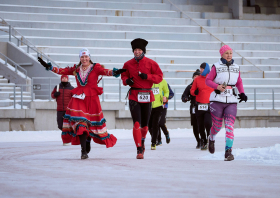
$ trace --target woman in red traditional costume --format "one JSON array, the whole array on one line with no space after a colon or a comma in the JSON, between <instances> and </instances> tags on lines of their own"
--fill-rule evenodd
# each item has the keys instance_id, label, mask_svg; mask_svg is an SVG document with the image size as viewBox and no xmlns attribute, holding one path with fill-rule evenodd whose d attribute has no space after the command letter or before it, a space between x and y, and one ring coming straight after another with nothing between
<instances>
[{"instance_id":1,"label":"woman in red traditional costume","mask_svg":"<svg viewBox=\"0 0 280 198\"><path fill-rule=\"evenodd\" d=\"M60 68L54 67L49 63L44 62L39 56L38 61L48 70L61 75L74 75L77 82L77 87L71 91L73 95L67 107L63 122L62 137L63 143L72 143L72 145L77 145L81 144L81 159L87 159L90 148L90 139L99 144L105 144L107 148L112 147L116 144L117 139L114 135L107 133L106 123L101 107L98 95L103 94L103 88L97 86L99 75L113 76L118 77L121 73L127 71L124 69L118 69L114 68L113 70L105 69L98 63L93 63L90 58L90 53L88 49L82 49L80 52L80 63L72 67Z\"/></svg>"},{"instance_id":2,"label":"woman in red traditional costume","mask_svg":"<svg viewBox=\"0 0 280 198\"><path fill-rule=\"evenodd\" d=\"M126 71L122 73L122 77L123 85L127 86L128 85L131 87L128 93L129 97L129 106L131 114L133 121L133 135L134 139L137 149L137 159L143 159L144 157L145 146L144 145L145 140L148 129L148 124L151 112L151 103L155 100L152 88L153 84L159 84L163 79L163 74L158 64L154 61L146 57L145 56L147 43L149 42L143 39L139 38L135 39L131 42L132 50L134 54L134 58L126 62L123 67Z\"/></svg>"}]
</instances>

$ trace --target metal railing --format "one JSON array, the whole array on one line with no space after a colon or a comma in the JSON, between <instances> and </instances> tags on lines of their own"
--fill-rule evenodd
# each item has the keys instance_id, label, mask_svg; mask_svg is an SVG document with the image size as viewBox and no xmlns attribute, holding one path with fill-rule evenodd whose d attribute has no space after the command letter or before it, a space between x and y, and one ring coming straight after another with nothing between
<instances>
[{"instance_id":1,"label":"metal railing","mask_svg":"<svg viewBox=\"0 0 280 198\"><path fill-rule=\"evenodd\" d=\"M0 55L4 57L5 61L5 64L8 68L8 60L14 65L11 65L15 67L15 72L18 73L18 68L20 68L25 74L25 79L27 79L27 70L26 70L20 66L20 65L16 63L6 56L0 52Z\"/></svg>"},{"instance_id":2,"label":"metal railing","mask_svg":"<svg viewBox=\"0 0 280 198\"><path fill-rule=\"evenodd\" d=\"M58 77L33 77L31 80L32 89L31 92L33 97L34 93L34 86L37 85L38 85L38 83L36 83L35 85L34 80L47 80L47 83L45 82L39 84L40 86L42 89L39 90L45 91L48 93L44 95L37 95L40 96L46 96L46 99L47 97L50 102L52 100L51 95L51 93L54 88L54 86L58 84L59 83L53 83L53 80L58 80L60 83L60 78ZM31 101L34 101L35 98L32 97ZM44 89L43 89L43 86L45 86L48 88Z\"/></svg>"},{"instance_id":3,"label":"metal railing","mask_svg":"<svg viewBox=\"0 0 280 198\"><path fill-rule=\"evenodd\" d=\"M237 106L245 106L245 109L280 109L280 87L272 88L270 93L267 88L245 87L248 98L247 103L241 103ZM114 78L103 78L100 83L100 84L103 89L104 93L100 96L101 101L104 102L108 101L115 102L125 102L125 97L129 88L122 85L122 80ZM42 80L42 79L47 81L40 84L39 83L40 87L46 86L44 90L47 90L47 94L39 96L45 96L46 100L50 101L54 99L51 98L51 93L57 83L54 83L53 80L55 79L60 81L60 79L56 77L36 77L32 78L31 85L18 84L14 85L14 91L13 96L14 108L16 108L16 102L19 102L21 104L21 108L23 108L23 103L29 101L23 99L23 87L31 86L31 99L29 102L35 100L33 87L35 86L34 80L38 79ZM178 110L185 110L189 108L189 103L183 103L181 100L181 96L185 88L179 87L175 85L172 89L174 93L174 97L169 101L169 109ZM16 100L16 87L21 87L20 100ZM108 80L113 81L118 81L118 83L112 83L108 84L104 83ZM105 99L105 96L110 96L110 94L115 96L110 99ZM264 99L256 99L260 95L265 95ZM108 91L105 90L108 88L112 89ZM264 93L263 89L266 89L266 92ZM177 107L179 106L184 108ZM275 96L277 93L277 97ZM114 90L114 92L111 91Z\"/></svg>"},{"instance_id":4,"label":"metal railing","mask_svg":"<svg viewBox=\"0 0 280 198\"><path fill-rule=\"evenodd\" d=\"M21 45L26 45L27 47L27 53L30 53L30 50L32 50L37 53L37 57L45 58L48 61L46 62L51 62L53 66L60 68L60 66L55 63L55 61L45 54L40 50L26 38L19 32L6 21L1 17L0 16L1 23L0 23L2 26L6 26L8 27L8 31L7 31L4 29L0 29L0 31L2 31L8 33L9 37L9 42L12 42L12 38L15 38L18 47Z\"/></svg>"},{"instance_id":5,"label":"metal railing","mask_svg":"<svg viewBox=\"0 0 280 198\"><path fill-rule=\"evenodd\" d=\"M222 43L221 44L225 45L227 44L218 38L216 36L206 29L201 25L198 23L191 17L185 12L182 10L177 6L172 1L168 0L171 5L172 5L180 11L181 13L185 15L198 26L203 30L212 36L218 41ZM263 73L263 79L264 77L264 71L254 64L239 53L237 51L233 50L233 51L249 63L255 67ZM258 72L256 71L248 71L251 72Z\"/></svg>"}]
</instances>

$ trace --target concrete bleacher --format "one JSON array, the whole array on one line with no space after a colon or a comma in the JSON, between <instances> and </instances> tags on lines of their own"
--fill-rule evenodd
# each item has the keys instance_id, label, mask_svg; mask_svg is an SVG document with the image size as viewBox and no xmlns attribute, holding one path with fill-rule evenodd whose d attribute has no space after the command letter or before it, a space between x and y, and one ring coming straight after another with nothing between
<instances>
[{"instance_id":1,"label":"concrete bleacher","mask_svg":"<svg viewBox=\"0 0 280 198\"><path fill-rule=\"evenodd\" d=\"M79 0L0 0L0 16L12 25L28 39L46 54L50 56L56 63L62 67L69 65L77 64L79 60L78 55L80 48L87 47L91 52L93 61L101 63L107 68L122 67L125 62L133 57L130 45L131 40L139 37L147 39L149 43L147 47L147 56L158 62L168 82L176 92L177 108L185 108L189 107L179 101L184 88L191 82L192 72L197 69L202 62L214 63L218 61L221 43L179 11L166 0L111 0L101 1L89 0L85 1ZM244 7L244 20L234 20L228 10L226 1L218 0L170 0L198 23L258 67L253 66L243 58L234 53L234 59L241 67L241 74L243 79L245 90L249 98L249 102L240 104L238 108L254 108L254 88L258 88L257 93L258 108L271 108L272 88L274 88L275 107L280 109L280 66L279 62L280 48L280 13L274 1L267 1L271 3L259 3L264 14L255 14L255 7ZM118 84L115 79L104 78L104 99L108 101L118 100ZM125 96L127 88L122 86L122 100ZM273 15L267 15L267 11L274 7ZM8 37L1 33L0 39L4 40ZM170 107L174 106L174 101L170 100ZM27 46L21 46L25 51ZM31 54L37 57L36 53Z\"/></svg>"}]
</instances>

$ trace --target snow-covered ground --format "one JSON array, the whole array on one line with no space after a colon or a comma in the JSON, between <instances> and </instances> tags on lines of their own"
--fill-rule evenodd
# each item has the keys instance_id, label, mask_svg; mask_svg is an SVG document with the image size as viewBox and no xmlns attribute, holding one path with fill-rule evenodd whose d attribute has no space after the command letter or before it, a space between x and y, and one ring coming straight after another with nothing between
<instances>
[{"instance_id":1,"label":"snow-covered ground","mask_svg":"<svg viewBox=\"0 0 280 198\"><path fill-rule=\"evenodd\" d=\"M235 129L235 138L233 154L236 160L229 162L224 162L224 128L218 135L216 141L216 152L212 155L207 151L195 149L196 143L191 129L180 129L170 130L171 143L167 145L163 140L163 146L158 146L155 151L150 150L150 142L149 133L146 142L145 160L136 160L136 150L131 130L109 130L109 133L113 134L118 138L118 142L113 148L107 149L103 146L92 143L92 149L87 160L80 160L80 146L62 146L60 131L26 131L0 132L0 197L107 197L242 197L279 197L280 191L280 128L253 128L251 129Z\"/></svg>"}]
</instances>

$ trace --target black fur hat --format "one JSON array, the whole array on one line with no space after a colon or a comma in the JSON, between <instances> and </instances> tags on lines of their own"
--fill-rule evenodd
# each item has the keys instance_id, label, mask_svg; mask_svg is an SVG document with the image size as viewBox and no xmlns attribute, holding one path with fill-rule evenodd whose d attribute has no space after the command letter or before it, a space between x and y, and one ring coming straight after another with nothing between
<instances>
[{"instance_id":1,"label":"black fur hat","mask_svg":"<svg viewBox=\"0 0 280 198\"><path fill-rule=\"evenodd\" d=\"M144 53L145 55L146 53L146 47L148 43L149 42L144 39L138 38L137 38L135 39L131 42L132 49L133 53L136 48L137 48L141 49Z\"/></svg>"},{"instance_id":2,"label":"black fur hat","mask_svg":"<svg viewBox=\"0 0 280 198\"><path fill-rule=\"evenodd\" d=\"M200 75L200 70L198 68L193 74L192 78L196 75Z\"/></svg>"}]
</instances>

